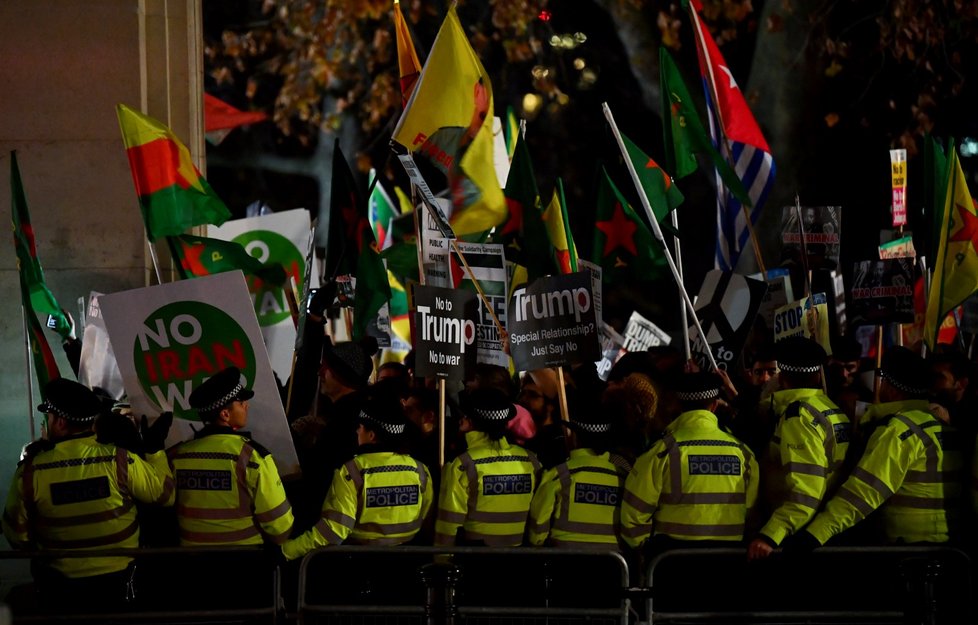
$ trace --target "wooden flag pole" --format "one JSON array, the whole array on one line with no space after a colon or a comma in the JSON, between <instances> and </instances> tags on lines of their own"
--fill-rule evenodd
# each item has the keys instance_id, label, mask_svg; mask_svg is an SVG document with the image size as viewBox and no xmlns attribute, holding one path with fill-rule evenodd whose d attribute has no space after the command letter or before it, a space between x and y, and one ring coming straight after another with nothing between
<instances>
[{"instance_id":1,"label":"wooden flag pole","mask_svg":"<svg viewBox=\"0 0 978 625\"><path fill-rule=\"evenodd\" d=\"M800 204L800 197L796 193L795 202L795 210L798 223L800 238L800 244L803 272L805 280L805 293L806 297L811 296L811 271L808 264L807 244L805 238L805 233Z\"/></svg>"},{"instance_id":2,"label":"wooden flag pole","mask_svg":"<svg viewBox=\"0 0 978 625\"><path fill-rule=\"evenodd\" d=\"M564 375L562 366L558 366L556 369L558 380L559 389L558 390L559 406L561 414L561 418L564 423L569 422L569 412L566 394Z\"/></svg>"},{"instance_id":3,"label":"wooden flag pole","mask_svg":"<svg viewBox=\"0 0 978 625\"><path fill-rule=\"evenodd\" d=\"M439 409L438 446L438 456L439 466L443 467L445 463L445 458L446 452L445 448L446 444L445 421L446 411L446 380L443 378L438 378Z\"/></svg>"},{"instance_id":4,"label":"wooden flag pole","mask_svg":"<svg viewBox=\"0 0 978 625\"><path fill-rule=\"evenodd\" d=\"M701 325L670 251L666 244L660 227L652 209L647 195L625 146L620 132L615 122L609 106L605 101L602 105L604 114L610 125L639 196L643 207L654 231L656 237L662 245L667 260L675 280L701 338L705 341L707 336L703 331ZM713 369L718 370L719 368L711 351L707 348L706 354Z\"/></svg>"},{"instance_id":5,"label":"wooden flag pole","mask_svg":"<svg viewBox=\"0 0 978 625\"><path fill-rule=\"evenodd\" d=\"M749 208L741 201L741 209L743 213L757 263L762 275L766 278L766 271L757 237L754 230ZM727 138L723 129L726 127L723 121L723 116L721 108L718 103L714 110L719 119L720 132L722 139L720 144L724 158L736 175L736 170L730 158L730 150ZM702 24L696 13L696 9L691 2L688 7L697 37L700 41L704 54L706 53L705 39L702 33ZM714 102L719 103L719 98L716 88L716 81L711 62L708 58L706 64L709 75L709 82Z\"/></svg>"},{"instance_id":6,"label":"wooden flag pole","mask_svg":"<svg viewBox=\"0 0 978 625\"><path fill-rule=\"evenodd\" d=\"M883 325L877 327L877 345L876 368L874 386L874 403L880 403L881 369L883 346Z\"/></svg>"}]
</instances>

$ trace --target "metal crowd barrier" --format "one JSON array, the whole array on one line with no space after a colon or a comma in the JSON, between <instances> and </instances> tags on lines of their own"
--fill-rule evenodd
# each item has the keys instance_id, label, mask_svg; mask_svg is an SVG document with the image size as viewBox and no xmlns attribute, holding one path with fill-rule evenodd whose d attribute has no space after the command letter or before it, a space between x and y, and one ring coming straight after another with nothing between
<instances>
[{"instance_id":1,"label":"metal crowd barrier","mask_svg":"<svg viewBox=\"0 0 978 625\"><path fill-rule=\"evenodd\" d=\"M649 587L643 621L651 623L874 623L925 624L974 622L972 563L967 553L951 547L829 547L789 558L777 553L760 562L747 562L745 547L726 549L679 549L658 554L648 565L643 586Z\"/></svg>"},{"instance_id":2,"label":"metal crowd barrier","mask_svg":"<svg viewBox=\"0 0 978 625\"><path fill-rule=\"evenodd\" d=\"M617 551L578 550L545 548L429 547L391 547L340 546L323 548L306 555L299 569L298 623L346 623L364 625L375 623L454 623L503 625L545 623L550 625L584 623L592 625L629 625L630 601L626 595L629 583L628 565Z\"/></svg>"},{"instance_id":3,"label":"metal crowd barrier","mask_svg":"<svg viewBox=\"0 0 978 625\"><path fill-rule=\"evenodd\" d=\"M34 564L56 559L91 558L105 556L134 558L137 578L136 600L122 607L108 611L77 609L67 605L21 605L9 601L13 623L50 623L73 622L100 623L241 623L248 622L277 623L281 614L281 591L280 572L259 547L203 547L199 548L164 548L108 549L84 551L0 551L0 560L31 560ZM253 584L249 593L227 575L230 570L246 578L245 585ZM235 585L242 593L235 593Z\"/></svg>"}]
</instances>

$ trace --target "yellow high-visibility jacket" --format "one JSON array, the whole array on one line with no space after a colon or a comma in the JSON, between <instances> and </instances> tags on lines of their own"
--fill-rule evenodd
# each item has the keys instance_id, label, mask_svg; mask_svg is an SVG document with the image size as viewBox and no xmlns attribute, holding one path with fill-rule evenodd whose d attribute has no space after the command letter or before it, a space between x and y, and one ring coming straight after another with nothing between
<instances>
[{"instance_id":1,"label":"yellow high-visibility jacket","mask_svg":"<svg viewBox=\"0 0 978 625\"><path fill-rule=\"evenodd\" d=\"M765 495L772 513L760 532L778 546L786 537L799 531L810 521L834 492L842 478L842 470L849 445L851 429L848 417L818 389L785 389L772 394L773 407L780 416L764 462Z\"/></svg>"},{"instance_id":2,"label":"yellow high-visibility jacket","mask_svg":"<svg viewBox=\"0 0 978 625\"><path fill-rule=\"evenodd\" d=\"M467 450L444 467L439 497L435 545L454 545L459 528L463 528L465 540L478 541L490 546L519 546L522 542L531 501L541 473L541 466L534 454L503 439L494 442L483 432L472 431L465 433Z\"/></svg>"},{"instance_id":3,"label":"yellow high-visibility jacket","mask_svg":"<svg viewBox=\"0 0 978 625\"><path fill-rule=\"evenodd\" d=\"M621 495L628 469L612 461L609 452L599 454L590 449L573 449L567 461L545 472L532 500L529 518L528 540L531 545L548 545L580 548L594 546L616 549L619 540Z\"/></svg>"},{"instance_id":4,"label":"yellow high-visibility jacket","mask_svg":"<svg viewBox=\"0 0 978 625\"><path fill-rule=\"evenodd\" d=\"M960 448L955 442L956 430L930 414L927 400L905 400L888 403L892 414L886 423L876 428L862 457L851 475L806 530L823 543L862 520L875 510L880 509L884 536L889 543L948 542L949 526L954 524L963 490L963 469Z\"/></svg>"},{"instance_id":5,"label":"yellow high-visibility jacket","mask_svg":"<svg viewBox=\"0 0 978 625\"><path fill-rule=\"evenodd\" d=\"M664 437L638 459L626 480L621 509L621 535L626 544L637 548L652 535L665 535L675 539L692 541L703 540L738 541L743 540L748 512L756 502L758 490L758 469L756 460L747 446L720 428L716 416L707 410L691 410L681 414L666 428Z\"/></svg>"},{"instance_id":6,"label":"yellow high-visibility jacket","mask_svg":"<svg viewBox=\"0 0 978 625\"><path fill-rule=\"evenodd\" d=\"M170 449L168 454L176 485L176 508L181 545L260 545L266 540L279 545L287 540L293 524L293 514L273 458L263 447L228 428L206 426L194 438Z\"/></svg>"},{"instance_id":7,"label":"yellow high-visibility jacket","mask_svg":"<svg viewBox=\"0 0 978 625\"><path fill-rule=\"evenodd\" d=\"M407 455L388 451L374 451L359 454L335 472L329 491L323 505L321 518L314 527L283 545L283 555L290 560L300 557L316 548L348 542L355 544L378 545L399 545L411 540L421 528L432 507L435 495L428 470L424 464Z\"/></svg>"},{"instance_id":8,"label":"yellow high-visibility jacket","mask_svg":"<svg viewBox=\"0 0 978 625\"><path fill-rule=\"evenodd\" d=\"M139 532L135 501L172 506L175 488L167 470L165 453L150 454L146 461L124 449L98 442L93 432L86 432L53 442L53 446L34 455L28 455L16 470L8 495L2 523L4 535L13 547L26 549L83 550L139 547ZM124 570L132 559L125 557L55 559L51 565L66 576L76 578L105 574Z\"/></svg>"}]
</instances>

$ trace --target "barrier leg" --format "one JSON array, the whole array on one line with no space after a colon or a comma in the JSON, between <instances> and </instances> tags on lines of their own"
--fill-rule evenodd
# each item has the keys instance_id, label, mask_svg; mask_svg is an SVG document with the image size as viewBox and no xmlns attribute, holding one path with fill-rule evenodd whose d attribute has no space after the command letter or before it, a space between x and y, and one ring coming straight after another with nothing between
<instances>
[{"instance_id":1,"label":"barrier leg","mask_svg":"<svg viewBox=\"0 0 978 625\"><path fill-rule=\"evenodd\" d=\"M426 589L425 617L427 625L454 625L454 620L457 615L457 607L455 603L455 595L456 585L460 577L460 569L453 564L445 562L434 562L422 566L420 570L421 577Z\"/></svg>"},{"instance_id":2,"label":"barrier leg","mask_svg":"<svg viewBox=\"0 0 978 625\"><path fill-rule=\"evenodd\" d=\"M901 562L901 572L907 593L905 599L904 622L908 625L936 625L938 621L938 605L936 589L938 580L941 575L941 562L924 558L910 558Z\"/></svg>"}]
</instances>

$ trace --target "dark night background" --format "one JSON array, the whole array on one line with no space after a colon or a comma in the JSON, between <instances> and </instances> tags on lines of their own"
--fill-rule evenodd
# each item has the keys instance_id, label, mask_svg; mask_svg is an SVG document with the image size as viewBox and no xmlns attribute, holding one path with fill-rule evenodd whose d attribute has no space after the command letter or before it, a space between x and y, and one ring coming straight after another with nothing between
<instances>
[{"instance_id":1,"label":"dark night background","mask_svg":"<svg viewBox=\"0 0 978 625\"><path fill-rule=\"evenodd\" d=\"M889 148L908 147L908 229L914 233L917 253L927 253L930 217L924 215L923 128L943 141L977 137L975 74L964 70L978 64L974 12L957 14L952 3L842 1L829 6L800 2L794 22L807 31L807 38L784 42L782 55L756 60L765 28L775 32L778 16L762 3L753 3L753 10L729 19L729 1L712 27L727 39L720 47L772 149L779 175L757 228L767 268L779 264L781 209L799 195L802 205L842 206L842 272L849 279L854 261L876 257L880 229L890 227ZM638 202L600 107L607 100L622 131L661 164L664 159L661 118L642 91L642 81L655 85L658 77L644 74L637 59L654 60L668 33L660 27L663 14L678 16L678 49L671 50L695 99L703 96L689 20L680 7L645 1L636 15L648 22L649 40L627 51L620 21L614 22L615 1L558 0L545 3L550 20L529 19L528 36L542 42L524 62L508 60L501 44L507 37L493 31L489 4L467 2L458 7L462 25L477 33L472 40L492 78L497 116L512 106L520 117L524 93L541 94L544 105L528 118L526 136L542 198L547 203L557 176L563 177L577 247L582 258L590 258L594 224L596 176L603 163L637 208ZM320 184L329 171L316 164L316 133L306 142L269 121L233 131L219 146L208 145L208 179L237 217L254 201L266 202L274 211L306 206L315 217L321 208ZM272 111L284 79L269 70L276 55L288 54L287 46L269 46L263 54L235 54L235 41L247 41L246 34L275 26L257 3L244 13L239 2L204 1L205 35L211 54L207 61L207 91L242 109ZM687 287L693 295L713 261L715 206L712 171L703 169L677 182L687 201L678 209ZM647 282L606 287L606 320L620 330L633 308L670 330L678 327L677 293L670 277ZM401 109L399 105L369 132L358 132L353 143L361 166L368 161L384 172L383 183L407 187L406 178L388 158L388 139ZM442 3L415 2L422 18L411 26L422 63L445 13ZM896 39L888 49L881 42L908 19L905 12L925 8L942 29L943 40L934 42L926 19L909 43ZM389 55L360 74L359 83L393 70L396 90L396 56ZM546 45L552 35L585 33L586 41L570 51ZM367 21L371 28L391 28L387 4L380 19ZM596 78L589 82L573 63L580 58ZM905 50L928 50L937 45L933 60ZM967 173L975 170L975 158L962 158ZM534 67L550 70L545 81L534 76ZM769 123L775 113L785 116L776 125ZM816 7L821 13L802 14L806 7ZM697 107L706 122L702 99Z\"/></svg>"}]
</instances>

